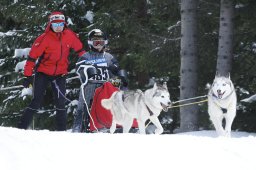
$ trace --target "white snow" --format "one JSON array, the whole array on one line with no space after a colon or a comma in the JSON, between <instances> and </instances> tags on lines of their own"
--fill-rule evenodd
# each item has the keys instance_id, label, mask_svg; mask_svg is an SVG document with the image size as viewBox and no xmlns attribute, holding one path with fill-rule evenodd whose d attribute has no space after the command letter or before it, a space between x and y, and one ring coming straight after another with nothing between
<instances>
[{"instance_id":1,"label":"white snow","mask_svg":"<svg viewBox=\"0 0 256 170\"><path fill-rule=\"evenodd\" d=\"M0 37L3 36L3 37L6 36L12 36L16 34L17 33L13 31L9 31L5 33L1 32L0 33Z\"/></svg>"},{"instance_id":2,"label":"white snow","mask_svg":"<svg viewBox=\"0 0 256 170\"><path fill-rule=\"evenodd\" d=\"M5 65L5 59L0 59L0 65L1 67L4 63Z\"/></svg>"},{"instance_id":3,"label":"white snow","mask_svg":"<svg viewBox=\"0 0 256 170\"><path fill-rule=\"evenodd\" d=\"M74 23L73 23L71 18L69 16L67 20L67 25L74 25Z\"/></svg>"},{"instance_id":4,"label":"white snow","mask_svg":"<svg viewBox=\"0 0 256 170\"><path fill-rule=\"evenodd\" d=\"M170 26L167 28L168 32L169 32L173 29L180 26L181 25L181 21L179 21L174 25Z\"/></svg>"},{"instance_id":5,"label":"white snow","mask_svg":"<svg viewBox=\"0 0 256 170\"><path fill-rule=\"evenodd\" d=\"M21 130L14 128L0 127L0 164L2 170L104 170L145 170L164 170L168 169L183 170L256 170L255 160L256 148L256 133L234 132L231 138L216 137L215 131L203 131L178 134L158 135L122 134L97 133L93 134L62 132L54 132L46 130Z\"/></svg>"},{"instance_id":6,"label":"white snow","mask_svg":"<svg viewBox=\"0 0 256 170\"><path fill-rule=\"evenodd\" d=\"M23 61L17 63L14 70L15 70L15 72L23 71L24 70L24 66L25 66L27 60L23 60Z\"/></svg>"},{"instance_id":7,"label":"white snow","mask_svg":"<svg viewBox=\"0 0 256 170\"><path fill-rule=\"evenodd\" d=\"M24 98L22 99L25 100L26 96L32 96L33 91L32 87L28 87L30 88L23 88L20 96Z\"/></svg>"},{"instance_id":8,"label":"white snow","mask_svg":"<svg viewBox=\"0 0 256 170\"><path fill-rule=\"evenodd\" d=\"M153 86L156 82L156 78L155 77L151 77L149 80L148 84L145 85L145 87L153 87Z\"/></svg>"},{"instance_id":9,"label":"white snow","mask_svg":"<svg viewBox=\"0 0 256 170\"><path fill-rule=\"evenodd\" d=\"M91 11L87 11L86 15L85 16L86 19L91 23L93 23L94 13Z\"/></svg>"},{"instance_id":10,"label":"white snow","mask_svg":"<svg viewBox=\"0 0 256 170\"><path fill-rule=\"evenodd\" d=\"M236 9L245 7L245 5L243 4L236 4L235 7Z\"/></svg>"},{"instance_id":11,"label":"white snow","mask_svg":"<svg viewBox=\"0 0 256 170\"><path fill-rule=\"evenodd\" d=\"M21 49L15 49L14 56L14 58L20 57L24 58L25 56L27 59L27 55L28 56L31 49L32 48L25 48Z\"/></svg>"},{"instance_id":12,"label":"white snow","mask_svg":"<svg viewBox=\"0 0 256 170\"><path fill-rule=\"evenodd\" d=\"M256 94L253 95L247 98L241 100L242 102L246 102L251 103L255 101L256 101Z\"/></svg>"}]
</instances>

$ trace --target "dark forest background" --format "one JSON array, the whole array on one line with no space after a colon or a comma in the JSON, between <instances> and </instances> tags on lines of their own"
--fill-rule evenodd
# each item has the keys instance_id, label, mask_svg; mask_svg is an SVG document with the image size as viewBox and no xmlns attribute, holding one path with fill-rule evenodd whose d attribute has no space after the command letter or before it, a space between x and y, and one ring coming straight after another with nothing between
<instances>
[{"instance_id":1,"label":"dark forest background","mask_svg":"<svg viewBox=\"0 0 256 170\"><path fill-rule=\"evenodd\" d=\"M13 58L15 49L29 48L37 36L43 32L47 23L47 16L53 11L61 11L73 21L74 25L69 26L78 34L83 42L86 50L88 49L87 42L87 33L94 28L99 28L105 32L109 40L108 51L118 59L122 67L129 72L129 89L139 88L145 90L150 78L154 77L158 79L168 78L168 86L172 101L179 100L180 94L180 49L181 29L180 0L174 0L104 0L61 0L57 1L41 0L19 0L15 1L1 0L0 5L0 86L3 88L22 84L23 73L14 72L15 65L25 58ZM235 5L234 30L234 54L232 67L231 78L235 85L238 98L237 114L232 129L240 131L256 132L256 111L255 103L247 103L239 101L255 94L256 90L255 68L256 52L256 0L236 0ZM198 7L198 40L197 44L198 50L198 96L208 94L207 84L212 83L215 75L218 46L220 2L215 0L199 0ZM22 111L30 101L30 97L20 98L21 89L16 90L0 91L0 126L16 126L18 120ZM51 130L54 126L53 104L51 92L47 92L40 114L35 115L33 123L35 129L47 128ZM163 113L160 118L166 133L172 133L174 129L178 127L180 122L179 113L179 108L174 108L167 113ZM199 115L199 123L200 129L213 129L207 113L207 103L200 104ZM78 99L79 80L73 80L68 83L68 90L67 97L72 100ZM67 102L67 107L69 116L68 127L71 127L76 106ZM71 63L70 70L74 69L74 63L78 60L72 52L70 58ZM93 22L88 21L85 16L89 11L94 15ZM71 72L68 77L77 76Z\"/></svg>"}]
</instances>

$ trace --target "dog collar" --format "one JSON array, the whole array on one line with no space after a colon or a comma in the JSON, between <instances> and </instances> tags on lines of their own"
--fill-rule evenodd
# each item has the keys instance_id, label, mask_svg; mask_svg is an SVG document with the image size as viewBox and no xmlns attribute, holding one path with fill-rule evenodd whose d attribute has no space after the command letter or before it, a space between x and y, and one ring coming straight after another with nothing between
<instances>
[{"instance_id":1,"label":"dog collar","mask_svg":"<svg viewBox=\"0 0 256 170\"><path fill-rule=\"evenodd\" d=\"M218 97L213 93L212 92L212 96L218 99Z\"/></svg>"}]
</instances>

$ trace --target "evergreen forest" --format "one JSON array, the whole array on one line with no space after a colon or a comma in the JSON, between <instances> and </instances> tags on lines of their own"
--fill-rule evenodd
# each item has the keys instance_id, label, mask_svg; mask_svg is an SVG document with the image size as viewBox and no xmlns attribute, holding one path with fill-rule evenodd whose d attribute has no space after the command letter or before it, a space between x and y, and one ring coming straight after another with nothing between
<instances>
[{"instance_id":1,"label":"evergreen forest","mask_svg":"<svg viewBox=\"0 0 256 170\"><path fill-rule=\"evenodd\" d=\"M149 80L166 81L172 101L180 100L180 82L181 76L180 72L181 60L181 14L180 10L181 0L60 0L56 1L42 0L0 0L0 6L0 125L15 127L21 115L22 111L30 102L31 96L21 96L22 89L8 90L1 90L3 88L21 85L24 77L22 71L15 71L15 65L27 58L23 57L14 58L15 49L30 48L36 37L43 33L48 21L48 15L53 11L62 11L70 21L69 27L78 34L84 45L85 50L88 50L87 33L94 28L99 28L105 32L109 41L107 50L117 58L122 68L127 70L129 79L129 89L138 89L146 90L149 86ZM256 30L256 0L235 0L234 5L234 29L232 67L230 74L236 90L238 100L237 107L237 115L232 126L232 130L252 132L256 132L256 105L253 100L246 102L240 101L256 94L256 66ZM220 1L212 0L198 0L197 11L197 57L198 79L196 96L207 95L210 86L215 76L216 70L219 36L220 10ZM45 129L54 130L54 106L52 92L48 90L39 113L34 116L33 129ZM160 119L166 133L171 133L180 126L180 114L179 107L170 109L167 113L160 114ZM199 130L208 129L213 129L207 111L207 103L200 103L199 108ZM80 83L79 79L72 79L67 84L67 98L73 101L78 100ZM76 110L76 105L72 102L67 102L68 120L68 128L71 128L73 121L73 115ZM77 56L72 51L70 58L69 78L76 76L74 69Z\"/></svg>"}]
</instances>

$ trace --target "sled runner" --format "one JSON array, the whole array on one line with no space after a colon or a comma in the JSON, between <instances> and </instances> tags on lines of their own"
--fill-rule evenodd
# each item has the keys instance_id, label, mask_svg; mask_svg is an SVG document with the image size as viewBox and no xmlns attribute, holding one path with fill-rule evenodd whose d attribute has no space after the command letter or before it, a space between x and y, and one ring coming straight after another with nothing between
<instances>
[{"instance_id":1,"label":"sled runner","mask_svg":"<svg viewBox=\"0 0 256 170\"><path fill-rule=\"evenodd\" d=\"M106 99L110 98L112 94L116 91L120 90L122 76L124 76L123 70L120 70L118 76L116 76L106 81L99 80L95 80L89 79L97 74L97 72L96 68L92 65L80 65L78 69L77 68L77 73L79 76L81 83L81 89L82 91L85 104L87 106L83 116L83 127L82 131L85 132L98 132L96 131L104 132L108 132L110 127L111 127L112 121L112 115L110 111L102 107L101 102L102 99ZM88 83L92 83L101 84L98 88L95 89L91 106L90 108L90 103L86 103L85 97L84 88ZM135 119L132 127L134 128L138 128L138 125ZM117 126L120 128L121 130L121 126ZM136 131L134 129L130 131ZM85 114L88 113L90 114Z\"/></svg>"}]
</instances>

